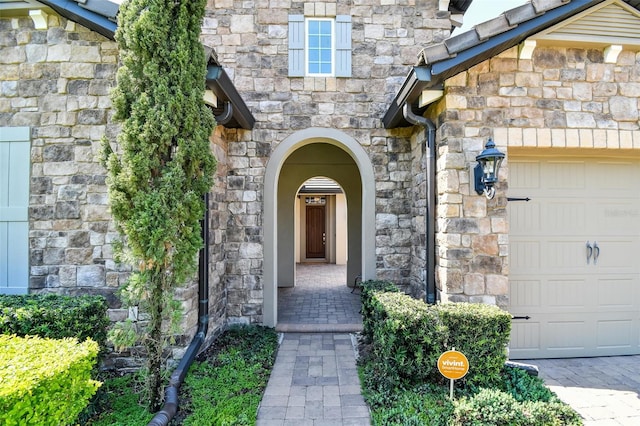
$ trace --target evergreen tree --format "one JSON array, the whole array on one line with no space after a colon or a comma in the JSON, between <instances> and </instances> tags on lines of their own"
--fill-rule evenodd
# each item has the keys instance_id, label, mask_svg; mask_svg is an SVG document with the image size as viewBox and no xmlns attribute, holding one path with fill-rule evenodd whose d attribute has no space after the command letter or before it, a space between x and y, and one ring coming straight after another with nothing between
<instances>
[{"instance_id":1,"label":"evergreen tree","mask_svg":"<svg viewBox=\"0 0 640 426\"><path fill-rule=\"evenodd\" d=\"M112 214L125 243L118 250L119 257L132 265L133 272L121 292L124 303L137 306L149 316L145 324L121 323L112 330L111 337L118 347L141 341L146 349L148 377L149 409L157 410L162 400L162 381L163 351L180 320L179 304L174 297L175 289L192 276L197 266L197 253L202 245L199 222L204 212L203 195L210 190L216 165L208 141L215 123L212 114L203 101L205 87L206 65L203 47L199 41L206 0L126 0L120 7L117 35L121 64L117 77L117 85L112 94L114 119L122 123L115 151L106 140L103 144L103 162L108 171L107 183Z\"/></svg>"}]
</instances>

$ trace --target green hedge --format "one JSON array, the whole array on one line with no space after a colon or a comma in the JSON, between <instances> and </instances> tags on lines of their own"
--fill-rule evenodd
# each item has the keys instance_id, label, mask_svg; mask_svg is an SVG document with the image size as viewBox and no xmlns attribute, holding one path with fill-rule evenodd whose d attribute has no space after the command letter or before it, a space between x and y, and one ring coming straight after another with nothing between
<instances>
[{"instance_id":1,"label":"green hedge","mask_svg":"<svg viewBox=\"0 0 640 426\"><path fill-rule=\"evenodd\" d=\"M0 335L0 409L0 424L9 426L16 425L40 424L65 425L73 424L76 418L100 385L100 383L91 379L91 375L99 349L98 344L89 339L81 343L74 339L44 339L36 336L22 337L7 335Z\"/></svg>"},{"instance_id":2,"label":"green hedge","mask_svg":"<svg viewBox=\"0 0 640 426\"><path fill-rule=\"evenodd\" d=\"M463 380L468 384L479 386L494 386L502 382L501 376L507 357L506 349L510 339L511 315L507 312L493 305L462 303L448 303L432 306L449 332L446 346L447 350L453 348L465 354L469 362L469 372Z\"/></svg>"},{"instance_id":3,"label":"green hedge","mask_svg":"<svg viewBox=\"0 0 640 426\"><path fill-rule=\"evenodd\" d=\"M403 383L414 383L432 379L437 371L437 361L445 345L447 332L436 312L423 302L412 298L402 293L381 292L375 294L372 298L374 312L378 312L381 317L383 311L385 318L374 325L373 352L381 369L382 376L389 380L388 384L395 387Z\"/></svg>"},{"instance_id":4,"label":"green hedge","mask_svg":"<svg viewBox=\"0 0 640 426\"><path fill-rule=\"evenodd\" d=\"M470 366L468 374L461 382L471 386L491 386L501 383L504 364L507 359L506 347L509 341L511 318L510 314L494 306L481 304L455 303L436 305L428 305L401 292L396 287L384 282L374 282L369 287L365 284L362 294L364 334L366 339L372 343L372 352L383 386L396 386L424 381L441 382L445 380L437 369L437 359L444 352L453 348L465 354Z\"/></svg>"},{"instance_id":5,"label":"green hedge","mask_svg":"<svg viewBox=\"0 0 640 426\"><path fill-rule=\"evenodd\" d=\"M371 342L373 335L373 325L377 322L384 320L384 312L379 310L374 309L374 302L372 298L376 293L385 292L398 292L400 291L396 285L388 281L369 280L362 283L361 300L362 307L363 329L362 336L369 342Z\"/></svg>"},{"instance_id":6,"label":"green hedge","mask_svg":"<svg viewBox=\"0 0 640 426\"><path fill-rule=\"evenodd\" d=\"M103 349L106 341L106 330L109 323L106 300L101 296L80 296L74 297L49 294L50 295L0 295L0 334L15 334L19 336L36 335L42 337L57 339L72 337L81 341L90 338L98 343Z\"/></svg>"}]
</instances>

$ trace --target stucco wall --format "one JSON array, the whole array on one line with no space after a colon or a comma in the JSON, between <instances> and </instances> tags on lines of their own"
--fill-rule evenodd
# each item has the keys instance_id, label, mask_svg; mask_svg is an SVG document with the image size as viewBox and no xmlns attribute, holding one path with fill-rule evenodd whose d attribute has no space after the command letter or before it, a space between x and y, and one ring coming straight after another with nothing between
<instances>
[{"instance_id":1,"label":"stucco wall","mask_svg":"<svg viewBox=\"0 0 640 426\"><path fill-rule=\"evenodd\" d=\"M621 52L615 64L605 63L602 48L536 47L531 60L518 59L518 48L515 47L448 80L445 96L430 112L438 115L441 126L439 130L438 187L439 198L437 238L438 246L438 281L443 300L495 303L501 306L508 306L508 218L506 213L509 170L509 151L520 147L553 148L577 148L589 151L600 148L614 150L640 150L639 104L640 90L640 54L630 51ZM507 154L500 176L497 196L492 201L477 195L469 185L469 169L489 137L493 137L497 147Z\"/></svg>"}]
</instances>

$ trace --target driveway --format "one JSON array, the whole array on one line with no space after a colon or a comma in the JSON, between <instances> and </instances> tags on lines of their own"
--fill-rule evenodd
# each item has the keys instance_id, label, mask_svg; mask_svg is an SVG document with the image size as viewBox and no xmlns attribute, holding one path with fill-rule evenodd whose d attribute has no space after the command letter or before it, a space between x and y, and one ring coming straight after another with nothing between
<instances>
[{"instance_id":1,"label":"driveway","mask_svg":"<svg viewBox=\"0 0 640 426\"><path fill-rule=\"evenodd\" d=\"M544 379L547 386L565 402L572 406L584 419L585 426L631 425L636 426L640 425L640 355L634 356L624 356L589 358L522 360L520 362L537 365L540 371L540 377Z\"/></svg>"}]
</instances>

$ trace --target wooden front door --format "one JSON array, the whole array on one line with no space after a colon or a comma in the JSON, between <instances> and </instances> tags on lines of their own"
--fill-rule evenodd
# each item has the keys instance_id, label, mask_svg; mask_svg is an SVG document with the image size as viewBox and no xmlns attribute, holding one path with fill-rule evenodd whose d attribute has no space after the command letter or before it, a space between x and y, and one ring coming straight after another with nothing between
<instances>
[{"instance_id":1,"label":"wooden front door","mask_svg":"<svg viewBox=\"0 0 640 426\"><path fill-rule=\"evenodd\" d=\"M326 239L325 228L325 206L321 205L316 206L306 206L306 258L325 258L325 243Z\"/></svg>"}]
</instances>

